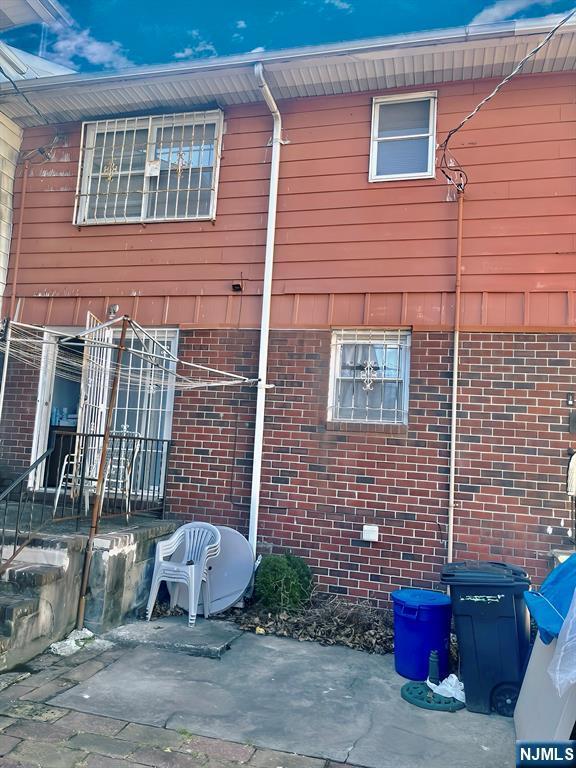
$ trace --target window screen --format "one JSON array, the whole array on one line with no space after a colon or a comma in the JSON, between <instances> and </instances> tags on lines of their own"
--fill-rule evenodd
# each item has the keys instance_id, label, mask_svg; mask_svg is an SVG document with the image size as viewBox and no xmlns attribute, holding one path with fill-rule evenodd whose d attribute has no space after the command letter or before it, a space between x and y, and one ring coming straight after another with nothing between
<instances>
[{"instance_id":1,"label":"window screen","mask_svg":"<svg viewBox=\"0 0 576 768\"><path fill-rule=\"evenodd\" d=\"M431 176L434 172L434 144L435 98L430 96L400 100L395 97L374 99L370 180L378 180Z\"/></svg>"}]
</instances>

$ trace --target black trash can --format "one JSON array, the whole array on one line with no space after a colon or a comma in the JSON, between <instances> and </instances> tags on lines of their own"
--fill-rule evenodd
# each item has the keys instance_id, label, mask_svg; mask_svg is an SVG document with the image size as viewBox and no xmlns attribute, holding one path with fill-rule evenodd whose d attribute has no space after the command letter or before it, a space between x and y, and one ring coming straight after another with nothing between
<instances>
[{"instance_id":1,"label":"black trash can","mask_svg":"<svg viewBox=\"0 0 576 768\"><path fill-rule=\"evenodd\" d=\"M487 714L494 710L504 716L512 716L521 685L530 644L530 626L529 615L523 596L531 584L527 573L519 567L498 562L474 561L462 561L448 564L442 570L441 582L450 587L452 607L459 647L461 670L467 707L470 711Z\"/></svg>"}]
</instances>

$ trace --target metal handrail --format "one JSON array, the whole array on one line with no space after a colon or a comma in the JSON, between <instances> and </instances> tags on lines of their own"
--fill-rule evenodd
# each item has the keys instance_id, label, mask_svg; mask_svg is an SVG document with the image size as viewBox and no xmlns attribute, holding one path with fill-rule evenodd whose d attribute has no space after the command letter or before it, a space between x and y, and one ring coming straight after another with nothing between
<instances>
[{"instance_id":1,"label":"metal handrail","mask_svg":"<svg viewBox=\"0 0 576 768\"><path fill-rule=\"evenodd\" d=\"M65 523L74 523L77 532L83 522L89 522L89 503L94 493L93 478L87 477L86 443L101 436L88 433L64 433L57 430L51 434L49 447L0 494L0 575L7 568L34 537L49 526ZM125 517L127 523L131 515L163 517L167 462L170 444L169 440L111 433L107 472L114 478L105 492L105 504L98 517L104 518ZM51 460L60 468L65 444L58 444L57 435L64 435L70 438L69 450L78 447L82 457L73 480L65 478L59 492L52 494L45 479L42 489L28 489L28 478L44 463L49 470ZM126 459L130 460L130 482L116 482L124 476ZM153 478L157 484L147 485ZM11 554L5 554L6 545Z\"/></svg>"},{"instance_id":2,"label":"metal handrail","mask_svg":"<svg viewBox=\"0 0 576 768\"><path fill-rule=\"evenodd\" d=\"M22 473L13 481L11 485L0 494L0 502L7 498L12 491L22 482L27 479L32 472L53 453L55 446L55 440L52 438L52 443L44 453L37 459Z\"/></svg>"}]
</instances>

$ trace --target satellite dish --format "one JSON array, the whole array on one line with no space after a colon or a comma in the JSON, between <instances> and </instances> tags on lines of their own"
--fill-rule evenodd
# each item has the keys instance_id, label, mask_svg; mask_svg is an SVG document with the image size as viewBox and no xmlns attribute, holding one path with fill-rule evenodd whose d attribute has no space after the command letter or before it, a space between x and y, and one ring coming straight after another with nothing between
<instances>
[{"instance_id":1,"label":"satellite dish","mask_svg":"<svg viewBox=\"0 0 576 768\"><path fill-rule=\"evenodd\" d=\"M221 534L220 552L218 556L209 560L210 576L211 598L209 609L210 614L220 613L235 605L242 597L248 588L254 572L254 556L251 546L245 537L236 530L225 526L216 526ZM172 589L177 589L176 605L188 611L188 595L186 586L168 582L168 589L172 595ZM203 597L202 592L197 610L200 616L203 612ZM179 553L175 552L175 559Z\"/></svg>"}]
</instances>

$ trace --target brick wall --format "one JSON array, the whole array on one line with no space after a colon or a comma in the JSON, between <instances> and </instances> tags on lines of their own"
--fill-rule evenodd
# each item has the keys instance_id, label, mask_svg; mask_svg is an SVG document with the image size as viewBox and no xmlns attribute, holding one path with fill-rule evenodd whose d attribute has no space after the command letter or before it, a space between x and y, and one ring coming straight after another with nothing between
<instances>
[{"instance_id":1,"label":"brick wall","mask_svg":"<svg viewBox=\"0 0 576 768\"><path fill-rule=\"evenodd\" d=\"M241 386L229 388L177 391L174 404L171 456L167 476L167 509L170 514L187 519L200 513L221 524L230 525L247 534L256 393L254 387ZM198 363L255 378L257 374L257 347L260 334L256 331L237 330L232 332L203 330L180 335L179 355L184 361ZM182 373L189 376L190 370L182 366Z\"/></svg>"},{"instance_id":2,"label":"brick wall","mask_svg":"<svg viewBox=\"0 0 576 768\"><path fill-rule=\"evenodd\" d=\"M37 402L38 386L38 370L11 358L8 368L4 401L2 413L0 420L0 475L3 480L18 474L30 466L34 425Z\"/></svg>"},{"instance_id":3,"label":"brick wall","mask_svg":"<svg viewBox=\"0 0 576 768\"><path fill-rule=\"evenodd\" d=\"M433 586L445 557L451 357L450 333L414 333L412 343L409 428L360 427L339 429L325 422L331 337L326 331L276 331L271 334L270 380L276 387L268 393L259 538L279 550L287 548L306 557L315 569L319 583L331 592L384 601L395 586ZM564 489L567 448L576 437L568 432L567 392L576 392L575 335L478 333L463 334L455 538L456 556L511 560L526 567L537 582L546 573L550 549L568 545L569 508ZM176 394L172 453L167 486L167 511L183 519L200 516L247 531L251 472L255 389L247 387L181 392ZM18 471L29 465L37 391L37 372L15 362L11 364L0 432L0 464ZM181 334L180 354L186 359L252 376L256 376L258 331L189 331ZM376 543L363 543L359 537L363 523L379 524L382 539Z\"/></svg>"},{"instance_id":4,"label":"brick wall","mask_svg":"<svg viewBox=\"0 0 576 768\"><path fill-rule=\"evenodd\" d=\"M410 421L408 429L363 426L338 430L326 422L330 342L329 332L273 332L270 349L270 380L275 386L268 396L259 537L279 550L286 548L309 559L324 589L349 596L386 601L390 590L402 586L432 587L445 556L447 502L451 352L450 333L417 333L413 334L410 389ZM559 524L569 514L564 482L568 445L566 392L576 390L574 336L518 334L464 334L462 341L462 377L455 536L457 557L505 559L525 566L537 581L547 572L550 548L569 544ZM198 515L247 529L254 393L204 391L177 397L174 428L175 451L168 487L169 510L183 516ZM232 370L241 362L243 373L255 374L257 334L241 330L184 333L181 348L185 356ZM379 524L382 539L376 544L360 541L363 523ZM549 524L555 529L552 536L545 532Z\"/></svg>"}]
</instances>

